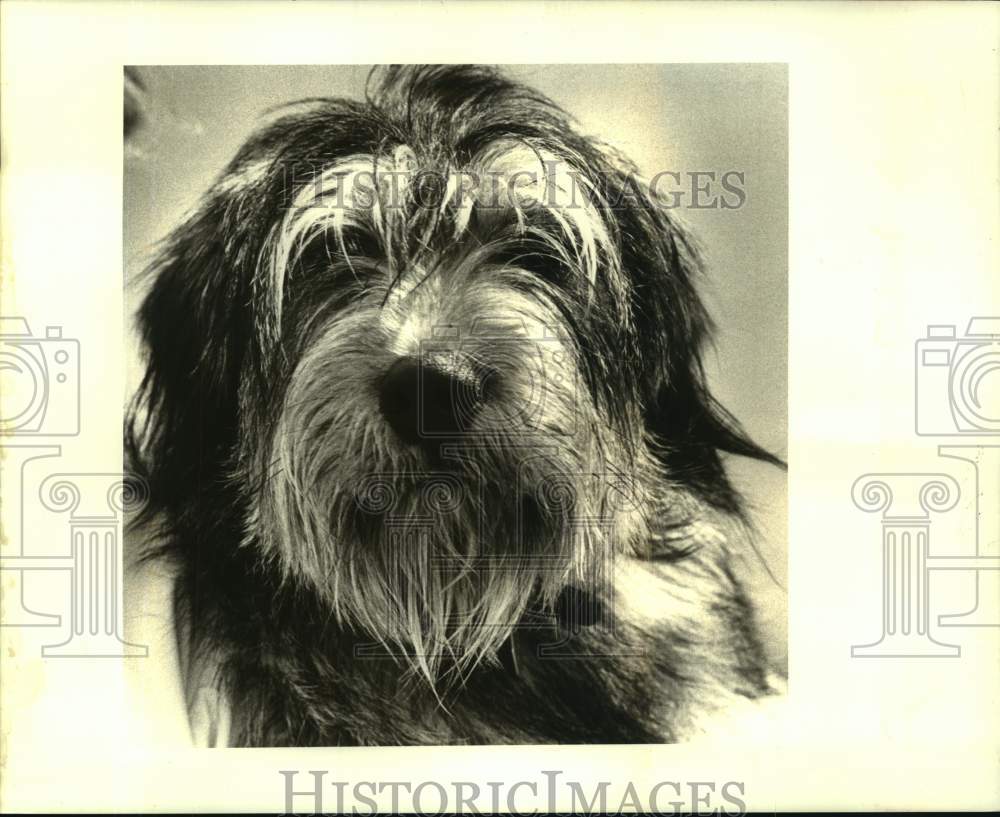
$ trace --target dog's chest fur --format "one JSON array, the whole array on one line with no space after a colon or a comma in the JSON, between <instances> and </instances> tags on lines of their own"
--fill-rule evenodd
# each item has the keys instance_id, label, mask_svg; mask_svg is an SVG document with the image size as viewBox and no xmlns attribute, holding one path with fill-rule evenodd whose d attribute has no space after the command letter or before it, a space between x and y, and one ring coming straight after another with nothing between
<instances>
[{"instance_id":1,"label":"dog's chest fur","mask_svg":"<svg viewBox=\"0 0 1000 817\"><path fill-rule=\"evenodd\" d=\"M261 594L260 576L237 586L229 575L230 594L218 594L219 582L189 573L177 588L182 617L199 623L195 631L188 627L188 696L200 686L216 686L226 703L228 743L243 746L590 743L673 742L698 734L701 724L740 701L765 696L769 691L765 661L754 630L752 610L735 577L724 567L718 547L706 546L676 563L618 559L611 596L601 599L580 595L565 606L584 605L590 612L575 611L521 625L504 646L495 665L480 665L460 683L434 691L402 661L394 661L383 646L339 628L305 594ZM603 620L590 624L595 604ZM573 629L566 620L583 622Z\"/></svg>"}]
</instances>

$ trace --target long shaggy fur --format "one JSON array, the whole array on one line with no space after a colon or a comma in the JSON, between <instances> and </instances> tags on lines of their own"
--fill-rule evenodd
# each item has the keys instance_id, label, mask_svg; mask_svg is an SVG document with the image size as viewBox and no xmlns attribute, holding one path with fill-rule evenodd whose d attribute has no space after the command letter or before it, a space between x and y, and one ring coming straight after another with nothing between
<instances>
[{"instance_id":1,"label":"long shaggy fur","mask_svg":"<svg viewBox=\"0 0 1000 817\"><path fill-rule=\"evenodd\" d=\"M127 440L133 468L149 482L152 512L139 523L180 570L176 596L191 700L206 685L230 703L229 741L236 745L673 741L695 732L707 716L770 691L750 605L730 569L730 548L746 538L738 497L724 474L721 451L777 462L747 438L708 392L699 357L711 326L696 290L699 262L691 242L625 159L576 131L569 117L546 98L481 66L383 68L365 102L313 98L281 109L245 144L196 209L163 243L138 320L147 356L147 373L133 407ZM404 357L471 389L460 431L403 441L386 418L386 373Z\"/></svg>"}]
</instances>

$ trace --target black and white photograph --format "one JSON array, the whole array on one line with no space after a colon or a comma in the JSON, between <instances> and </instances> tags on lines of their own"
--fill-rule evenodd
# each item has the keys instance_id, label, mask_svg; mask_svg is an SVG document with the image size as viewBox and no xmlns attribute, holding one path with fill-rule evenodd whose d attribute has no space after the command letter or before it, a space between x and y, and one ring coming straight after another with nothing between
<instances>
[{"instance_id":1,"label":"black and white photograph","mask_svg":"<svg viewBox=\"0 0 1000 817\"><path fill-rule=\"evenodd\" d=\"M496 66L459 64L307 67L128 67L126 77L125 238L139 376L126 424L127 471L149 492L149 505L126 533L127 556L168 565L173 627L186 712L195 742L226 746L681 742L783 691L783 541L761 542L759 511L783 507L786 299L786 74L784 65ZM755 424L746 429L732 403ZM613 86L615 104L598 102Z\"/></svg>"},{"instance_id":2,"label":"black and white photograph","mask_svg":"<svg viewBox=\"0 0 1000 817\"><path fill-rule=\"evenodd\" d=\"M607 2L332 0L4 0L0 23L0 813L216 814L719 814L900 811L995 812L1000 804L1000 282L999 6L974 0Z\"/></svg>"}]
</instances>

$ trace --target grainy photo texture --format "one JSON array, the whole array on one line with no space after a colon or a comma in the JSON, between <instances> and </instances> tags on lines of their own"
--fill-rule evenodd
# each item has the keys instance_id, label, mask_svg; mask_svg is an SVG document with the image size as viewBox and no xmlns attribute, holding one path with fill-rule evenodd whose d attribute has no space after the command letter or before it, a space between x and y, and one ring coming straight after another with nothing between
<instances>
[{"instance_id":1,"label":"grainy photo texture","mask_svg":"<svg viewBox=\"0 0 1000 817\"><path fill-rule=\"evenodd\" d=\"M759 558L761 536L731 468L741 460L783 469L783 413L761 442L717 392L709 357L715 322L707 307L712 253L687 216L727 218L736 257L753 253L752 223L738 221L756 182L734 155L728 167L648 167L539 89L547 70L448 65L338 69L343 93L317 93L319 69L126 68L126 238L138 376L126 426L126 467L151 500L127 534L132 562L169 564L178 665L192 731L204 744L238 746L676 742L707 732L731 710L757 705L781 692L783 667L761 631L758 599L741 577L740 563ZM206 101L235 92L253 108L255 87L267 87L235 153L200 177L186 213L157 211L176 197L170 186L189 169L161 172L162 187L137 196L134 182L175 138L231 145L233 123L206 111ZM640 72L613 92L655 121L669 92ZM750 324L776 318L759 307L760 285L750 273L728 277ZM688 115L703 118L721 74L708 65L704 89ZM750 356L774 355L747 332L738 342ZM614 68L577 67L584 88ZM783 228L786 201L768 204ZM784 322L784 290L774 302ZM754 508L775 498L755 495Z\"/></svg>"}]
</instances>

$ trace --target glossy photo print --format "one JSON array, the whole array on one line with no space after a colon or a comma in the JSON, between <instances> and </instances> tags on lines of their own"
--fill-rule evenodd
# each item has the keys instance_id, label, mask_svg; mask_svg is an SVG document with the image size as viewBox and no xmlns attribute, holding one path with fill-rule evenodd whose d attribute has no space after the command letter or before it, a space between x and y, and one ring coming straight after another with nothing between
<instances>
[{"instance_id":1,"label":"glossy photo print","mask_svg":"<svg viewBox=\"0 0 1000 817\"><path fill-rule=\"evenodd\" d=\"M784 477L786 384L787 74L783 65L562 66L390 65L370 67L131 67L126 70L125 237L134 392L125 426L128 469L150 500L127 531L127 555L171 587L165 615L172 622L186 718L197 744L251 746L684 742L774 700L784 692Z\"/></svg>"}]
</instances>

